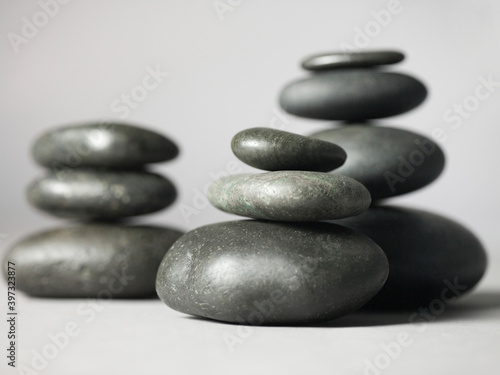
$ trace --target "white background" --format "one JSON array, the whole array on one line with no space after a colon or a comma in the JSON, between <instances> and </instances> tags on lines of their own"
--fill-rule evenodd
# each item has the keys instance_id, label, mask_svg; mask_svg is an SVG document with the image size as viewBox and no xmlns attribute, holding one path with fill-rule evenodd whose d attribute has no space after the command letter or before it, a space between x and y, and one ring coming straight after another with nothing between
<instances>
[{"instance_id":1,"label":"white background","mask_svg":"<svg viewBox=\"0 0 500 375\"><path fill-rule=\"evenodd\" d=\"M455 104L471 103L481 77L500 83L500 3L493 1L402 1L385 25L374 25L388 1L228 1L231 9L219 16L211 1L72 1L62 6L37 33L15 48L9 40L13 32L23 38L23 16L30 20L43 8L35 1L4 1L0 5L0 93L1 251L30 232L68 224L31 209L23 196L26 184L44 171L30 158L30 146L38 134L54 126L119 117L125 112L112 112L112 103L141 83L149 67L170 73L124 120L151 128L171 137L182 149L177 160L151 168L172 178L180 192L176 204L162 212L140 218L136 222L169 225L186 230L210 223L236 218L208 206L198 193L229 165L240 171L253 171L236 160L229 147L233 134L248 127L275 125L304 135L333 126L329 122L301 119L281 113L277 102L279 91L287 82L307 75L298 67L301 59L310 54L339 49L343 42L354 46L359 40L359 30L369 32L365 47L403 50L408 58L390 69L418 76L430 90L425 104L406 114L377 122L431 135L436 128L443 129L447 138L440 141L448 160L443 176L426 188L390 202L439 212L470 227L484 243L490 258L489 271L478 290L423 329L407 324L408 316L371 317L358 314L333 323L330 327L300 328L255 328L230 351L224 340L228 333L236 336L238 327L188 318L165 307L158 301L113 301L99 308L94 317L78 314L86 302L43 300L18 296L19 326L18 361L29 367L35 351L41 351L51 342L48 334L61 332L68 322L74 322L80 331L46 366L42 374L163 373L263 373L314 374L363 373L367 362L375 359L402 331L410 334L411 344L393 359L382 373L470 373L478 368L498 368L500 291L499 180L500 86L462 118L458 127L443 118ZM7 327L2 317L0 342L6 342ZM2 354L0 361L0 374L7 368ZM3 283L0 301L7 299Z\"/></svg>"}]
</instances>

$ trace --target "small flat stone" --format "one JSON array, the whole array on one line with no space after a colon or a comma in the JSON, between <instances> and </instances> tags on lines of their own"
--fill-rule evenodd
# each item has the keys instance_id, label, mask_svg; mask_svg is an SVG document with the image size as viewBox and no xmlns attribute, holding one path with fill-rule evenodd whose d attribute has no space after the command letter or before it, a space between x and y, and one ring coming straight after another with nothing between
<instances>
[{"instance_id":1,"label":"small flat stone","mask_svg":"<svg viewBox=\"0 0 500 375\"><path fill-rule=\"evenodd\" d=\"M402 61L405 57L403 53L396 51L385 51L381 50L379 51L343 52L333 52L314 55L307 58L302 62L302 67L307 70L314 71L330 70L348 68L368 68L381 65L395 64Z\"/></svg>"},{"instance_id":2,"label":"small flat stone","mask_svg":"<svg viewBox=\"0 0 500 375\"><path fill-rule=\"evenodd\" d=\"M40 165L54 169L82 167L135 168L143 166L144 164L165 161L175 158L178 154L178 148L172 141L160 134L143 128L124 124L112 123L90 123L58 128L47 132L38 138L33 146L32 152L35 159Z\"/></svg>"},{"instance_id":3,"label":"small flat stone","mask_svg":"<svg viewBox=\"0 0 500 375\"><path fill-rule=\"evenodd\" d=\"M281 107L287 112L298 116L317 119L354 121L381 118L398 115L411 110L423 102L427 94L427 90L421 82L414 78L403 74L357 69L342 70L322 72L288 84L282 91L280 97Z\"/></svg>"},{"instance_id":4,"label":"small flat stone","mask_svg":"<svg viewBox=\"0 0 500 375\"><path fill-rule=\"evenodd\" d=\"M369 303L369 307L378 309L391 308L409 308L419 312L418 308L439 309L474 287L484 274L487 262L486 254L479 240L465 227L447 218L426 211L398 207L380 206L371 208L357 217L341 220L336 222L360 231L374 240L385 252L389 261L389 276L384 287Z\"/></svg>"},{"instance_id":5,"label":"small flat stone","mask_svg":"<svg viewBox=\"0 0 500 375\"><path fill-rule=\"evenodd\" d=\"M344 127L313 133L312 137L335 143L345 149L348 156L345 164L333 172L351 177L362 183L369 190L373 200L391 197L411 192L421 188L429 184L439 176L444 168L445 160L444 154L438 145L427 137L405 130L379 126L349 125Z\"/></svg>"},{"instance_id":6,"label":"small flat stone","mask_svg":"<svg viewBox=\"0 0 500 375\"><path fill-rule=\"evenodd\" d=\"M79 219L114 219L145 214L160 210L172 204L176 197L176 190L173 184L167 179L159 175L143 171L121 171L77 169L59 173L50 172L45 176L36 180L28 187L27 196L30 203L35 207L50 214L60 217Z\"/></svg>"},{"instance_id":7,"label":"small flat stone","mask_svg":"<svg viewBox=\"0 0 500 375\"><path fill-rule=\"evenodd\" d=\"M296 171L277 171L259 174L228 176L215 182L209 187L207 196L211 204L225 212L258 219L285 221L314 221L353 216L362 212L368 208L371 202L368 190L358 182L348 177L318 172Z\"/></svg>"},{"instance_id":8,"label":"small flat stone","mask_svg":"<svg viewBox=\"0 0 500 375\"><path fill-rule=\"evenodd\" d=\"M233 137L231 145L234 154L243 162L253 167L269 171L286 170L298 170L328 172L342 165L346 158L346 154L344 150L338 146L329 142L319 140L284 131L268 128L252 128L241 131Z\"/></svg>"},{"instance_id":9,"label":"small flat stone","mask_svg":"<svg viewBox=\"0 0 500 375\"><path fill-rule=\"evenodd\" d=\"M344 315L357 309L363 305L380 290L388 274L387 260L380 248L368 238L347 228L326 223L285 223L244 220L215 224L201 227L189 232L176 242L163 259L158 271L156 289L161 300L170 307L184 313L226 322L255 325L292 325L325 321Z\"/></svg>"},{"instance_id":10,"label":"small flat stone","mask_svg":"<svg viewBox=\"0 0 500 375\"><path fill-rule=\"evenodd\" d=\"M7 262L16 263L16 288L32 296L57 298L62 297L87 298L132 298L153 296L155 291L155 276L160 263L168 249L183 233L174 229L162 227L102 225L85 225L51 230L35 234L22 240L9 249L3 260L4 274L7 278Z\"/></svg>"}]
</instances>

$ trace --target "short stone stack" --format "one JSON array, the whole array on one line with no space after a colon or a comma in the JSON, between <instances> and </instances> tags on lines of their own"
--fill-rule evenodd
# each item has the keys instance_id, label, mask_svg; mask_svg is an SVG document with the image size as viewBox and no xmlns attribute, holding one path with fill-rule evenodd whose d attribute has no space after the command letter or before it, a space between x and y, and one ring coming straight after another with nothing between
<instances>
[{"instance_id":1,"label":"short stone stack","mask_svg":"<svg viewBox=\"0 0 500 375\"><path fill-rule=\"evenodd\" d=\"M135 126L113 123L96 123L63 127L47 132L37 139L33 147L33 155L38 164L50 169L45 176L36 180L27 188L28 201L35 207L54 216L81 221L81 224L35 234L15 244L5 256L4 263L12 262L16 264L18 289L34 296L47 297L140 298L154 295L156 273L161 260L169 248L183 233L172 228L164 227L125 225L119 221L125 218L154 212L165 208L174 202L177 193L174 185L167 178L145 170L146 164L170 160L177 156L178 148L172 141L157 133Z\"/></svg>"},{"instance_id":2,"label":"short stone stack","mask_svg":"<svg viewBox=\"0 0 500 375\"><path fill-rule=\"evenodd\" d=\"M157 291L161 299L172 308L186 313L228 322L248 324L300 324L330 320L358 309L371 299L382 287L388 275L388 262L382 250L366 236L339 225L318 222L358 215L369 207L371 200L367 189L352 178L327 172L342 165L346 157L345 151L335 144L278 130L263 128L252 128L238 133L232 140L233 153L241 160L251 166L269 171L265 173L229 176L213 183L208 189L208 199L216 207L226 212L259 220L234 221L210 225L195 229L178 240L166 255L159 269L157 280Z\"/></svg>"},{"instance_id":3,"label":"short stone stack","mask_svg":"<svg viewBox=\"0 0 500 375\"><path fill-rule=\"evenodd\" d=\"M383 126L369 121L401 114L418 106L425 99L427 91L424 85L415 78L403 74L376 70L377 66L396 63L404 59L404 55L396 51L374 51L355 53L330 53L313 56L304 60L302 66L313 73L307 78L293 82L284 88L280 96L280 103L284 110L292 114L309 118L342 121L339 127L315 133L311 137L335 143L345 149L348 156L346 163L333 172L350 177L362 183L370 192L374 206L361 215L337 222L365 233L382 247L388 258L390 266L389 277L382 290L367 306L378 309L399 308L440 310L446 303L453 300L477 284L484 273L486 265L486 254L478 239L467 229L453 221L435 214L419 210L381 205L377 201L414 191L428 185L440 175L445 163L444 154L437 144L425 136L405 130Z\"/></svg>"}]
</instances>

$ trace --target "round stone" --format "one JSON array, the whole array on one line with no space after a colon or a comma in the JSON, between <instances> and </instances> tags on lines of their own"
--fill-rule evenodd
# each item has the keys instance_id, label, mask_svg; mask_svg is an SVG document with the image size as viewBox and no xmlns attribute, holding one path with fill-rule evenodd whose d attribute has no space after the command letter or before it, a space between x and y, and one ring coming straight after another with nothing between
<instances>
[{"instance_id":1,"label":"round stone","mask_svg":"<svg viewBox=\"0 0 500 375\"><path fill-rule=\"evenodd\" d=\"M475 286L484 274L487 261L485 252L479 240L465 227L447 218L420 210L397 207L381 206L372 208L357 217L338 221L338 223L360 231L370 237L383 249L389 261L390 270L388 279L381 291L368 305L374 308L420 308L428 309L435 303L448 304Z\"/></svg>"},{"instance_id":2,"label":"round stone","mask_svg":"<svg viewBox=\"0 0 500 375\"><path fill-rule=\"evenodd\" d=\"M328 172L342 165L346 158L346 154L344 150L335 144L288 132L269 128L252 128L241 131L233 137L231 145L234 153L241 161L253 167L269 171L286 170L298 170Z\"/></svg>"},{"instance_id":3,"label":"round stone","mask_svg":"<svg viewBox=\"0 0 500 375\"><path fill-rule=\"evenodd\" d=\"M223 211L237 215L260 219L282 221L315 221L347 217L357 215L367 209L371 202L370 194L366 188L358 182L348 177L318 172L296 171L277 171L259 174L229 176L216 181L209 187L207 197L212 204Z\"/></svg>"},{"instance_id":4,"label":"round stone","mask_svg":"<svg viewBox=\"0 0 500 375\"><path fill-rule=\"evenodd\" d=\"M280 97L281 107L287 112L298 116L317 119L355 121L388 117L404 113L416 107L423 102L427 94L427 90L421 82L414 78L403 74L356 69L343 70L322 72L291 83L282 90Z\"/></svg>"},{"instance_id":5,"label":"round stone","mask_svg":"<svg viewBox=\"0 0 500 375\"><path fill-rule=\"evenodd\" d=\"M6 278L8 262L14 263L16 270L16 288L31 295L41 297L58 297L99 298L104 299L146 297L155 295L155 276L160 263L168 249L184 233L170 228L139 226L94 225L85 225L51 230L35 234L15 244L6 254L3 261L4 274Z\"/></svg>"},{"instance_id":6,"label":"round stone","mask_svg":"<svg viewBox=\"0 0 500 375\"><path fill-rule=\"evenodd\" d=\"M326 223L280 223L248 220L220 223L201 227L189 232L176 242L162 261L157 274L156 290L163 302L173 309L189 314L227 322L254 325L290 325L330 320L358 309L377 293L386 280L388 272L387 260L380 248L368 238L347 228Z\"/></svg>"},{"instance_id":7,"label":"round stone","mask_svg":"<svg viewBox=\"0 0 500 375\"><path fill-rule=\"evenodd\" d=\"M445 162L444 154L438 145L427 137L405 130L380 126L350 125L339 128L319 132L310 136L312 137L335 143L345 149L348 156L345 164L333 172L351 177L365 185L370 192L373 200L396 196L420 189L435 180L442 172Z\"/></svg>"},{"instance_id":8,"label":"round stone","mask_svg":"<svg viewBox=\"0 0 500 375\"><path fill-rule=\"evenodd\" d=\"M143 166L144 164L165 161L175 158L178 154L178 148L172 141L157 133L140 127L115 123L90 123L73 126L62 127L47 132L38 138L34 144L32 151L34 158L40 165L54 169L82 167L134 168Z\"/></svg>"},{"instance_id":9,"label":"round stone","mask_svg":"<svg viewBox=\"0 0 500 375\"><path fill-rule=\"evenodd\" d=\"M160 210L172 204L176 197L176 190L173 184L167 179L157 174L141 171L119 171L77 169L56 173L50 172L45 176L36 180L28 187L27 196L30 203L35 207L50 214L60 217L79 219L114 219L145 214Z\"/></svg>"},{"instance_id":10,"label":"round stone","mask_svg":"<svg viewBox=\"0 0 500 375\"><path fill-rule=\"evenodd\" d=\"M329 70L347 68L368 68L381 65L395 64L401 62L405 57L403 53L396 51L382 51L341 52L335 52L319 54L308 57L302 63L302 67L307 70L314 71Z\"/></svg>"}]
</instances>

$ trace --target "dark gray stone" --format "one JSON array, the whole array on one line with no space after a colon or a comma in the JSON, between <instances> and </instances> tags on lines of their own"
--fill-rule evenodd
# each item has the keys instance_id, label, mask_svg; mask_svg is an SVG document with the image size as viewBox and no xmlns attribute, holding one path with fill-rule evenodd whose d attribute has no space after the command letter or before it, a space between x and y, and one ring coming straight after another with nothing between
<instances>
[{"instance_id":1,"label":"dark gray stone","mask_svg":"<svg viewBox=\"0 0 500 375\"><path fill-rule=\"evenodd\" d=\"M134 168L143 166L144 164L165 161L175 158L178 154L178 148L173 142L162 135L152 131L134 126L114 123L90 123L73 126L62 127L47 132L37 139L32 150L35 160L43 166L58 170L65 167L97 167L120 168Z\"/></svg>"},{"instance_id":2,"label":"dark gray stone","mask_svg":"<svg viewBox=\"0 0 500 375\"><path fill-rule=\"evenodd\" d=\"M127 298L146 297L154 295L156 272L163 257L169 248L184 233L170 228L139 226L95 225L85 225L47 231L32 235L14 245L5 256L3 262L4 274L7 278L7 262L14 262L16 271L16 285L17 289L34 296L42 297L113 298Z\"/></svg>"},{"instance_id":3,"label":"dark gray stone","mask_svg":"<svg viewBox=\"0 0 500 375\"><path fill-rule=\"evenodd\" d=\"M342 165L346 158L346 154L344 150L335 144L288 132L269 128L254 128L241 131L233 137L231 145L234 153L240 160L249 165L257 168L270 171L285 170L300 170L328 172Z\"/></svg>"},{"instance_id":4,"label":"dark gray stone","mask_svg":"<svg viewBox=\"0 0 500 375\"><path fill-rule=\"evenodd\" d=\"M404 113L416 107L423 102L427 94L425 86L419 81L412 77L402 74L356 69L323 72L288 84L282 91L280 97L281 107L287 112L299 116L316 119L353 121L388 117Z\"/></svg>"},{"instance_id":5,"label":"dark gray stone","mask_svg":"<svg viewBox=\"0 0 500 375\"><path fill-rule=\"evenodd\" d=\"M378 126L354 125L349 125L344 127L322 131L310 136L335 143L345 149L348 156L345 164L333 172L352 177L366 186L370 192L373 200L400 195L419 189L429 184L439 176L444 168L445 158L443 153L439 146L427 137L411 132L399 129Z\"/></svg>"},{"instance_id":6,"label":"dark gray stone","mask_svg":"<svg viewBox=\"0 0 500 375\"><path fill-rule=\"evenodd\" d=\"M357 217L341 220L336 222L360 231L374 240L385 252L389 261L390 272L386 283L381 291L368 305L372 308L409 308L417 310L421 307L428 309L439 309L475 286L484 274L487 260L483 247L477 238L465 227L447 218L424 211L399 207L381 206L372 208Z\"/></svg>"},{"instance_id":7,"label":"dark gray stone","mask_svg":"<svg viewBox=\"0 0 500 375\"><path fill-rule=\"evenodd\" d=\"M119 171L77 169L58 174L50 172L45 176L36 180L28 187L27 194L29 202L35 207L50 214L61 217L79 219L114 219L145 214L160 210L172 204L176 197L176 190L173 184L167 179L159 175L143 171Z\"/></svg>"},{"instance_id":8,"label":"dark gray stone","mask_svg":"<svg viewBox=\"0 0 500 375\"><path fill-rule=\"evenodd\" d=\"M302 67L307 70L314 71L329 70L347 68L367 68L382 65L394 64L402 61L405 57L403 53L396 51L384 51L379 51L344 52L335 52L319 54L308 57L302 63Z\"/></svg>"},{"instance_id":9,"label":"dark gray stone","mask_svg":"<svg viewBox=\"0 0 500 375\"><path fill-rule=\"evenodd\" d=\"M207 197L214 206L226 212L238 215L260 219L283 221L314 221L340 218L357 215L367 209L371 202L370 195L367 189L358 182L348 177L318 172L296 171L277 171L259 174L229 176L215 182L209 187Z\"/></svg>"},{"instance_id":10,"label":"dark gray stone","mask_svg":"<svg viewBox=\"0 0 500 375\"><path fill-rule=\"evenodd\" d=\"M185 313L227 322L255 325L291 325L329 320L356 310L372 298L383 285L388 273L388 262L381 249L366 237L347 228L326 223L285 223L254 221L235 221L204 226L189 232L176 242L162 261L157 275L156 288L158 295L169 307Z\"/></svg>"}]
</instances>

